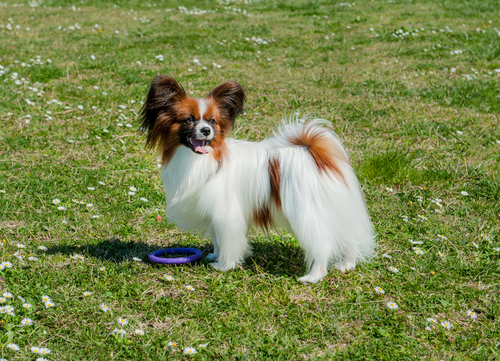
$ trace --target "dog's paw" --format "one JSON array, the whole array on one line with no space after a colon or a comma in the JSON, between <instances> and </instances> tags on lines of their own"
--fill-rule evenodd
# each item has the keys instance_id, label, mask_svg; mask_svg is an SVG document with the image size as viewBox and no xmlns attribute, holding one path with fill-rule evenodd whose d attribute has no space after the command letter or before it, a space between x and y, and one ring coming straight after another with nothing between
<instances>
[{"instance_id":1,"label":"dog's paw","mask_svg":"<svg viewBox=\"0 0 500 361\"><path fill-rule=\"evenodd\" d=\"M224 271L223 272L236 268L236 264L232 265L229 265L220 261L212 263L210 263L210 265L220 271Z\"/></svg>"},{"instance_id":2,"label":"dog's paw","mask_svg":"<svg viewBox=\"0 0 500 361\"><path fill-rule=\"evenodd\" d=\"M342 272L349 271L353 270L355 268L356 264L355 262L345 262L335 265L335 269L336 268Z\"/></svg>"},{"instance_id":3,"label":"dog's paw","mask_svg":"<svg viewBox=\"0 0 500 361\"><path fill-rule=\"evenodd\" d=\"M308 274L304 276L299 278L298 281L305 285L313 284L317 283L324 278L324 275L316 274Z\"/></svg>"},{"instance_id":4,"label":"dog's paw","mask_svg":"<svg viewBox=\"0 0 500 361\"><path fill-rule=\"evenodd\" d=\"M218 258L218 254L212 253L209 254L204 258L209 261L213 261L217 259Z\"/></svg>"}]
</instances>

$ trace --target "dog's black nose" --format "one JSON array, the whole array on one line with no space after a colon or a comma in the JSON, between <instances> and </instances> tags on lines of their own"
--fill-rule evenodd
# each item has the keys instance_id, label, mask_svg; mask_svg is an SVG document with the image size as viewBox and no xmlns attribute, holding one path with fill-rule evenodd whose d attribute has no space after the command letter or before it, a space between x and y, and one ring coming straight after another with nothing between
<instances>
[{"instance_id":1,"label":"dog's black nose","mask_svg":"<svg viewBox=\"0 0 500 361\"><path fill-rule=\"evenodd\" d=\"M201 128L200 130L203 135L207 136L211 133L211 129L208 127L203 127L205 128Z\"/></svg>"}]
</instances>

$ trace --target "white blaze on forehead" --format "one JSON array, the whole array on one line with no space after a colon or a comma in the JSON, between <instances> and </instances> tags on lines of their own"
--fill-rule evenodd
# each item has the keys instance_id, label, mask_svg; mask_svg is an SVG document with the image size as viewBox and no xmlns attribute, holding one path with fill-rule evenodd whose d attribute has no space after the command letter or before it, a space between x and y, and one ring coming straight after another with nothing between
<instances>
[{"instance_id":1,"label":"white blaze on forehead","mask_svg":"<svg viewBox=\"0 0 500 361\"><path fill-rule=\"evenodd\" d=\"M200 117L200 121L206 120L205 116L204 116L208 108L206 103L205 100L206 99L197 99L198 103Z\"/></svg>"}]
</instances>

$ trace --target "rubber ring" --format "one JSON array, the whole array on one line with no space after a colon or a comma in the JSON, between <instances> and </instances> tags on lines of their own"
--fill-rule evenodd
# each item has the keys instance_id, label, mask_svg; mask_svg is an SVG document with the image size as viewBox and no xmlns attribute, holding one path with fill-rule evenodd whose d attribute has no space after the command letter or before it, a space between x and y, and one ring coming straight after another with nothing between
<instances>
[{"instance_id":1,"label":"rubber ring","mask_svg":"<svg viewBox=\"0 0 500 361\"><path fill-rule=\"evenodd\" d=\"M161 264L181 264L193 262L200 259L204 255L199 249L191 248L170 248L168 249L163 249L155 251L149 254L148 258L151 262ZM171 258L167 258L159 257L165 254L175 254L177 253L183 253L194 254L191 256L185 257Z\"/></svg>"}]
</instances>

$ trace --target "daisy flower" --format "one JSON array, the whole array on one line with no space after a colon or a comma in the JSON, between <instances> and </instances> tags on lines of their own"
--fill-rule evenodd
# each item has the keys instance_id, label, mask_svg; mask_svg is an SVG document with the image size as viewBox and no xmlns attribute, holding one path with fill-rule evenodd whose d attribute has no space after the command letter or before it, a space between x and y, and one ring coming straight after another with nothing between
<instances>
[{"instance_id":1,"label":"daisy flower","mask_svg":"<svg viewBox=\"0 0 500 361\"><path fill-rule=\"evenodd\" d=\"M8 348L14 351L19 351L19 349L20 349L18 345L14 343L10 343L7 345L7 349Z\"/></svg>"},{"instance_id":2,"label":"daisy flower","mask_svg":"<svg viewBox=\"0 0 500 361\"><path fill-rule=\"evenodd\" d=\"M34 346L29 349L34 353L38 354L40 353L40 349L41 348L37 347Z\"/></svg>"},{"instance_id":3,"label":"daisy flower","mask_svg":"<svg viewBox=\"0 0 500 361\"><path fill-rule=\"evenodd\" d=\"M38 258L36 257L31 256L27 258L29 259L27 260L32 261L38 261Z\"/></svg>"},{"instance_id":4,"label":"daisy flower","mask_svg":"<svg viewBox=\"0 0 500 361\"><path fill-rule=\"evenodd\" d=\"M149 202L147 198L141 197L140 200L144 202Z\"/></svg>"},{"instance_id":5,"label":"daisy flower","mask_svg":"<svg viewBox=\"0 0 500 361\"><path fill-rule=\"evenodd\" d=\"M416 249L415 252L417 255L422 255L425 253L420 249Z\"/></svg>"},{"instance_id":6,"label":"daisy flower","mask_svg":"<svg viewBox=\"0 0 500 361\"><path fill-rule=\"evenodd\" d=\"M461 191L461 195L466 196L470 195L467 193L469 192L464 191Z\"/></svg>"},{"instance_id":7,"label":"daisy flower","mask_svg":"<svg viewBox=\"0 0 500 361\"><path fill-rule=\"evenodd\" d=\"M3 295L6 299L10 299L13 298L13 294L9 292L4 292Z\"/></svg>"},{"instance_id":8,"label":"daisy flower","mask_svg":"<svg viewBox=\"0 0 500 361\"><path fill-rule=\"evenodd\" d=\"M129 190L133 192L136 192L138 190L134 187L130 187Z\"/></svg>"},{"instance_id":9,"label":"daisy flower","mask_svg":"<svg viewBox=\"0 0 500 361\"><path fill-rule=\"evenodd\" d=\"M50 354L51 352L51 350L47 348L40 348L40 353L46 355L46 354Z\"/></svg>"},{"instance_id":10,"label":"daisy flower","mask_svg":"<svg viewBox=\"0 0 500 361\"><path fill-rule=\"evenodd\" d=\"M472 244L475 248L479 248L478 244L475 242L472 243Z\"/></svg>"},{"instance_id":11,"label":"daisy flower","mask_svg":"<svg viewBox=\"0 0 500 361\"><path fill-rule=\"evenodd\" d=\"M128 324L128 320L125 318L121 318L120 316L117 320L118 324L125 326Z\"/></svg>"},{"instance_id":12,"label":"daisy flower","mask_svg":"<svg viewBox=\"0 0 500 361\"><path fill-rule=\"evenodd\" d=\"M426 331L430 331L433 329L431 327L427 326L425 328Z\"/></svg>"},{"instance_id":13,"label":"daisy flower","mask_svg":"<svg viewBox=\"0 0 500 361\"><path fill-rule=\"evenodd\" d=\"M46 308L50 308L54 306L55 304L51 301L47 301L45 302L44 303Z\"/></svg>"},{"instance_id":14,"label":"daisy flower","mask_svg":"<svg viewBox=\"0 0 500 361\"><path fill-rule=\"evenodd\" d=\"M467 310L467 315L471 317L472 319L476 319L477 317L477 313L471 310L469 310L468 312Z\"/></svg>"},{"instance_id":15,"label":"daisy flower","mask_svg":"<svg viewBox=\"0 0 500 361\"><path fill-rule=\"evenodd\" d=\"M436 254L440 257L445 257L444 253L440 252Z\"/></svg>"},{"instance_id":16,"label":"daisy flower","mask_svg":"<svg viewBox=\"0 0 500 361\"><path fill-rule=\"evenodd\" d=\"M0 314L8 313L7 312L7 311L5 307L0 307Z\"/></svg>"},{"instance_id":17,"label":"daisy flower","mask_svg":"<svg viewBox=\"0 0 500 361\"><path fill-rule=\"evenodd\" d=\"M51 298L50 297L46 295L42 295L42 301L44 302L51 301Z\"/></svg>"},{"instance_id":18,"label":"daisy flower","mask_svg":"<svg viewBox=\"0 0 500 361\"><path fill-rule=\"evenodd\" d=\"M423 244L423 241L413 241L413 239L410 239L409 241L410 243L419 245Z\"/></svg>"},{"instance_id":19,"label":"daisy flower","mask_svg":"<svg viewBox=\"0 0 500 361\"><path fill-rule=\"evenodd\" d=\"M420 196L416 196L418 202L422 202L423 201L423 197L419 195Z\"/></svg>"},{"instance_id":20,"label":"daisy flower","mask_svg":"<svg viewBox=\"0 0 500 361\"><path fill-rule=\"evenodd\" d=\"M105 186L107 184L105 182L99 181L98 183L101 185Z\"/></svg>"},{"instance_id":21,"label":"daisy flower","mask_svg":"<svg viewBox=\"0 0 500 361\"><path fill-rule=\"evenodd\" d=\"M144 331L139 329L137 329L133 332L136 334L142 336L144 335Z\"/></svg>"},{"instance_id":22,"label":"daisy flower","mask_svg":"<svg viewBox=\"0 0 500 361\"><path fill-rule=\"evenodd\" d=\"M407 221L409 221L409 217L407 215L403 215L405 216L402 216L403 221L409 222Z\"/></svg>"},{"instance_id":23,"label":"daisy flower","mask_svg":"<svg viewBox=\"0 0 500 361\"><path fill-rule=\"evenodd\" d=\"M393 310L396 310L400 307L394 302L387 302L387 307Z\"/></svg>"},{"instance_id":24,"label":"daisy flower","mask_svg":"<svg viewBox=\"0 0 500 361\"><path fill-rule=\"evenodd\" d=\"M99 268L100 271L104 271L107 269L105 268L107 267L103 266Z\"/></svg>"},{"instance_id":25,"label":"daisy flower","mask_svg":"<svg viewBox=\"0 0 500 361\"><path fill-rule=\"evenodd\" d=\"M33 320L29 318L25 318L21 320L21 324L24 326L29 326L33 324Z\"/></svg>"},{"instance_id":26,"label":"daisy flower","mask_svg":"<svg viewBox=\"0 0 500 361\"><path fill-rule=\"evenodd\" d=\"M12 263L10 262L2 262L3 267L7 268L11 268L12 267Z\"/></svg>"},{"instance_id":27,"label":"daisy flower","mask_svg":"<svg viewBox=\"0 0 500 361\"><path fill-rule=\"evenodd\" d=\"M54 199L53 198L52 203L56 205L59 204L60 204L61 201L58 199Z\"/></svg>"},{"instance_id":28,"label":"daisy flower","mask_svg":"<svg viewBox=\"0 0 500 361\"><path fill-rule=\"evenodd\" d=\"M2 189L1 191L0 189L0 193L5 194L6 192L6 191Z\"/></svg>"},{"instance_id":29,"label":"daisy flower","mask_svg":"<svg viewBox=\"0 0 500 361\"><path fill-rule=\"evenodd\" d=\"M418 220L422 222L428 219L428 218L422 215L418 215L417 218L418 216Z\"/></svg>"},{"instance_id":30,"label":"daisy flower","mask_svg":"<svg viewBox=\"0 0 500 361\"><path fill-rule=\"evenodd\" d=\"M395 267L390 267L389 270L395 273L397 273L400 271Z\"/></svg>"},{"instance_id":31,"label":"daisy flower","mask_svg":"<svg viewBox=\"0 0 500 361\"><path fill-rule=\"evenodd\" d=\"M394 190L390 187L386 187L386 190L389 192L394 192Z\"/></svg>"},{"instance_id":32,"label":"daisy flower","mask_svg":"<svg viewBox=\"0 0 500 361\"><path fill-rule=\"evenodd\" d=\"M126 331L122 329L118 329L116 328L111 332L114 333L122 335L125 335L126 333Z\"/></svg>"},{"instance_id":33,"label":"daisy flower","mask_svg":"<svg viewBox=\"0 0 500 361\"><path fill-rule=\"evenodd\" d=\"M381 294L385 294L385 291L380 287L375 287L374 289L376 293Z\"/></svg>"},{"instance_id":34,"label":"daisy flower","mask_svg":"<svg viewBox=\"0 0 500 361\"><path fill-rule=\"evenodd\" d=\"M199 348L206 348L207 344L199 344L199 346L198 344Z\"/></svg>"},{"instance_id":35,"label":"daisy flower","mask_svg":"<svg viewBox=\"0 0 500 361\"><path fill-rule=\"evenodd\" d=\"M174 281L175 280L174 277L169 274L165 274L164 277L165 275L166 280L170 281Z\"/></svg>"},{"instance_id":36,"label":"daisy flower","mask_svg":"<svg viewBox=\"0 0 500 361\"><path fill-rule=\"evenodd\" d=\"M177 347L179 345L175 342L170 342L169 341L168 346L174 347Z\"/></svg>"},{"instance_id":37,"label":"daisy flower","mask_svg":"<svg viewBox=\"0 0 500 361\"><path fill-rule=\"evenodd\" d=\"M46 251L48 248L45 246L38 246L38 249L44 251Z\"/></svg>"},{"instance_id":38,"label":"daisy flower","mask_svg":"<svg viewBox=\"0 0 500 361\"><path fill-rule=\"evenodd\" d=\"M95 190L95 187L87 187L88 190L93 191Z\"/></svg>"},{"instance_id":39,"label":"daisy flower","mask_svg":"<svg viewBox=\"0 0 500 361\"><path fill-rule=\"evenodd\" d=\"M134 193L136 192L130 191L129 190L128 195L133 196L137 193Z\"/></svg>"},{"instance_id":40,"label":"daisy flower","mask_svg":"<svg viewBox=\"0 0 500 361\"><path fill-rule=\"evenodd\" d=\"M442 321L444 322L441 322L441 326L442 326L447 329L448 329L448 330L452 328L452 324L446 321Z\"/></svg>"},{"instance_id":41,"label":"daisy flower","mask_svg":"<svg viewBox=\"0 0 500 361\"><path fill-rule=\"evenodd\" d=\"M436 239L440 241L444 240L447 240L447 237L441 234L438 234L438 239Z\"/></svg>"},{"instance_id":42,"label":"daisy flower","mask_svg":"<svg viewBox=\"0 0 500 361\"><path fill-rule=\"evenodd\" d=\"M89 208L92 208L93 206L93 204L92 203L88 203L86 206Z\"/></svg>"},{"instance_id":43,"label":"daisy flower","mask_svg":"<svg viewBox=\"0 0 500 361\"><path fill-rule=\"evenodd\" d=\"M137 262L142 262L142 259L137 257L133 257L132 259Z\"/></svg>"},{"instance_id":44,"label":"daisy flower","mask_svg":"<svg viewBox=\"0 0 500 361\"><path fill-rule=\"evenodd\" d=\"M16 244L16 247L20 249L22 249L26 247L24 244Z\"/></svg>"},{"instance_id":45,"label":"daisy flower","mask_svg":"<svg viewBox=\"0 0 500 361\"><path fill-rule=\"evenodd\" d=\"M28 303L23 303L23 308L27 309L31 309L32 307L32 305Z\"/></svg>"},{"instance_id":46,"label":"daisy flower","mask_svg":"<svg viewBox=\"0 0 500 361\"><path fill-rule=\"evenodd\" d=\"M195 289L190 285L185 285L185 289L186 288L189 290L194 291Z\"/></svg>"},{"instance_id":47,"label":"daisy flower","mask_svg":"<svg viewBox=\"0 0 500 361\"><path fill-rule=\"evenodd\" d=\"M93 292L88 291L86 291L84 292L83 293L84 296L89 296L93 294Z\"/></svg>"},{"instance_id":48,"label":"daisy flower","mask_svg":"<svg viewBox=\"0 0 500 361\"><path fill-rule=\"evenodd\" d=\"M103 303L98 307L103 311L106 312L108 312L109 309L107 305Z\"/></svg>"},{"instance_id":49,"label":"daisy flower","mask_svg":"<svg viewBox=\"0 0 500 361\"><path fill-rule=\"evenodd\" d=\"M195 348L190 347L186 347L183 352L185 354L196 354L197 352Z\"/></svg>"}]
</instances>

